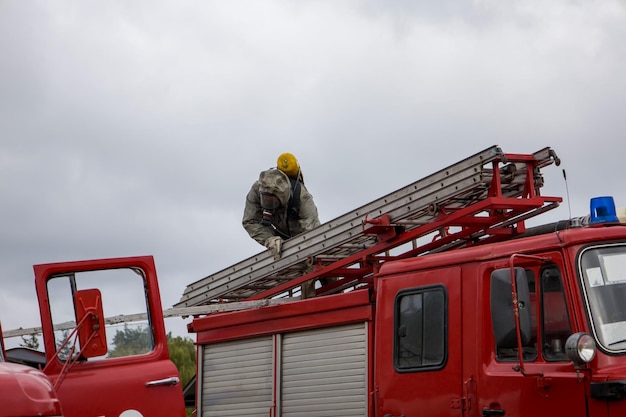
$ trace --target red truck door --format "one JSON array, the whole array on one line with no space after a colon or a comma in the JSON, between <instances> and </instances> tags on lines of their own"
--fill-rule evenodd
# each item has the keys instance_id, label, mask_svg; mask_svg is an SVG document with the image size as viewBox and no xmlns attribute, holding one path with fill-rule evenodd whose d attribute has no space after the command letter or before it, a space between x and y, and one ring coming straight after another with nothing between
<instances>
[{"instance_id":1,"label":"red truck door","mask_svg":"<svg viewBox=\"0 0 626 417\"><path fill-rule=\"evenodd\" d=\"M47 362L44 371L54 383L66 417L104 416L109 417L186 416L178 371L170 360L155 267L152 257L136 257L39 265L34 266ZM105 322L100 313L108 318L120 316L131 317L133 321L107 325L103 333L101 324ZM88 340L92 328L94 337ZM86 331L85 322L90 327Z\"/></svg>"},{"instance_id":2,"label":"red truck door","mask_svg":"<svg viewBox=\"0 0 626 417\"><path fill-rule=\"evenodd\" d=\"M524 284L529 295L529 305L523 306L521 310L529 310L529 336L522 339L522 364L519 360L520 356L515 335L507 341L494 336L496 326L492 316L502 316L505 312L491 305L491 311L484 311L484 332L481 338L482 360L475 364L467 363L468 367L475 366L473 374L476 378L476 393L475 408L483 415L527 416L532 415L566 415L572 417L588 416L587 396L585 391L584 374L577 372L565 353L566 340L573 333L574 325L567 301L566 270L561 256L557 253L541 254L551 262L518 262L526 277ZM492 268L485 264L481 299L501 296L494 290ZM508 277L510 273L508 267L500 270ZM511 286L504 290L510 296ZM520 285L518 294L523 290Z\"/></svg>"},{"instance_id":3,"label":"red truck door","mask_svg":"<svg viewBox=\"0 0 626 417\"><path fill-rule=\"evenodd\" d=\"M377 417L392 417L425 415L436 416L462 415L464 404L461 377L461 289L460 281L461 271L459 267L451 267L444 270L423 271L381 278L378 283L378 294L375 339L375 385L376 389L375 406Z\"/></svg>"}]
</instances>

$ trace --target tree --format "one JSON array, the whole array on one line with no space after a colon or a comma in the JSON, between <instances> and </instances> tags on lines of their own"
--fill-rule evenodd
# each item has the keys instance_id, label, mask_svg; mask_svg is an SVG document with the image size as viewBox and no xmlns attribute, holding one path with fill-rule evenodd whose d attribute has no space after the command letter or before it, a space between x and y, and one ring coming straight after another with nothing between
<instances>
[{"instance_id":1,"label":"tree","mask_svg":"<svg viewBox=\"0 0 626 417\"><path fill-rule=\"evenodd\" d=\"M152 346L147 326L131 327L125 324L123 330L118 330L113 339L114 349L110 350L108 354L109 358L128 356L142 354L149 352Z\"/></svg>"},{"instance_id":2,"label":"tree","mask_svg":"<svg viewBox=\"0 0 626 417\"><path fill-rule=\"evenodd\" d=\"M172 337L171 332L167 334L168 347L170 358L177 368L181 377L183 387L192 379L196 371L196 355L194 343L191 339L178 336L176 337Z\"/></svg>"},{"instance_id":3,"label":"tree","mask_svg":"<svg viewBox=\"0 0 626 417\"><path fill-rule=\"evenodd\" d=\"M31 348L29 349L39 350L39 344L38 335L36 334L30 334L28 337L24 336L20 337L22 338L22 343L19 345L22 347Z\"/></svg>"},{"instance_id":4,"label":"tree","mask_svg":"<svg viewBox=\"0 0 626 417\"><path fill-rule=\"evenodd\" d=\"M173 338L170 331L167 335L168 347L170 358L177 368L181 378L182 385L183 389L194 376L196 372L196 351L195 346L192 340L188 338L178 337ZM187 409L186 413L188 417L193 415L193 409Z\"/></svg>"},{"instance_id":5,"label":"tree","mask_svg":"<svg viewBox=\"0 0 626 417\"><path fill-rule=\"evenodd\" d=\"M62 344L69 340L70 331L66 329L61 332L61 337L58 336L58 332L55 332L55 338L58 337L60 338L56 340L56 348L59 352L58 357L64 360L69 359L71 351L73 345L71 340L64 345Z\"/></svg>"}]
</instances>

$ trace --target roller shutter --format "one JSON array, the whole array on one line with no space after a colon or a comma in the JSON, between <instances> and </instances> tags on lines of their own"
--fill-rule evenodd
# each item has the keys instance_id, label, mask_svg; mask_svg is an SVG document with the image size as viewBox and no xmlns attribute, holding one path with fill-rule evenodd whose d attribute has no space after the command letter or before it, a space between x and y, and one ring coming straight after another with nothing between
<instances>
[{"instance_id":1,"label":"roller shutter","mask_svg":"<svg viewBox=\"0 0 626 417\"><path fill-rule=\"evenodd\" d=\"M367 415L367 371L366 328L365 322L356 324L319 329L287 334L283 335L281 363L282 367L279 415L283 417L338 417L362 417Z\"/></svg>"},{"instance_id":2,"label":"roller shutter","mask_svg":"<svg viewBox=\"0 0 626 417\"><path fill-rule=\"evenodd\" d=\"M202 356L202 389L201 402L202 416L226 417L230 416L245 417L268 417L272 405L273 393L273 336L204 345Z\"/></svg>"}]
</instances>

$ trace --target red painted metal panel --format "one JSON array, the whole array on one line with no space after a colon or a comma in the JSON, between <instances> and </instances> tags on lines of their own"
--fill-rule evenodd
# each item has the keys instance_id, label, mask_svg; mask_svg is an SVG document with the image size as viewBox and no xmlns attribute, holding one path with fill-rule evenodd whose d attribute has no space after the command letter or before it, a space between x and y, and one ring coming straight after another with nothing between
<instances>
[{"instance_id":1,"label":"red painted metal panel","mask_svg":"<svg viewBox=\"0 0 626 417\"><path fill-rule=\"evenodd\" d=\"M0 417L32 416L53 417L60 417L62 413L60 403L56 396L50 381L41 371L21 365L11 363L7 363L0 361Z\"/></svg>"},{"instance_id":2,"label":"red painted metal panel","mask_svg":"<svg viewBox=\"0 0 626 417\"><path fill-rule=\"evenodd\" d=\"M375 387L377 394L376 416L390 415L397 416L410 416L423 414L424 410L428 410L428 415L437 416L462 415L461 410L453 410L452 404L456 400L460 405L463 392L461 352L463 348L473 349L472 345L463 345L461 339L461 269L458 265L443 269L420 271L408 271L404 274L379 280L377 289L379 296L376 312L375 343ZM445 287L447 295L447 357L441 369L419 369L401 372L394 368L395 300L398 292L410 288L421 288L435 285Z\"/></svg>"},{"instance_id":3,"label":"red painted metal panel","mask_svg":"<svg viewBox=\"0 0 626 417\"><path fill-rule=\"evenodd\" d=\"M247 310L225 313L214 314L194 319L189 328L190 332L195 332L199 333L203 331L259 322L275 321L284 318L296 316L301 316L345 309L352 307L366 305L370 303L368 290L358 290L349 293L332 295L304 300L296 302Z\"/></svg>"},{"instance_id":4,"label":"red painted metal panel","mask_svg":"<svg viewBox=\"0 0 626 417\"><path fill-rule=\"evenodd\" d=\"M197 343L202 344L278 333L282 333L356 322L373 320L373 307L367 302L367 297L359 296L355 297L354 294L344 294L325 297L318 299L321 301L326 298L334 298L333 302L328 304L335 306L330 308L301 308L300 304L306 304L316 299L290 304L286 304L258 309L251 312L237 312L205 317L197 320L202 320L204 324L197 335ZM221 320L231 315L237 315L236 320ZM344 304L342 298L346 299Z\"/></svg>"}]
</instances>

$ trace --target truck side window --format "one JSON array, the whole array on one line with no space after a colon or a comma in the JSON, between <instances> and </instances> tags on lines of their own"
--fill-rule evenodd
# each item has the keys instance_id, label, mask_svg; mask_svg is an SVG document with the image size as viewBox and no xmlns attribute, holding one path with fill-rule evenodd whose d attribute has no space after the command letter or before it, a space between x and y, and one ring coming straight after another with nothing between
<instances>
[{"instance_id":1,"label":"truck side window","mask_svg":"<svg viewBox=\"0 0 626 417\"><path fill-rule=\"evenodd\" d=\"M68 359L71 349L72 343L62 345L69 336L71 343L73 331L76 327L76 316L73 295L76 291L93 288L97 288L101 291L103 312L106 318L117 317L106 325L106 342L108 346L108 351L105 355L88 359L93 360L136 355L144 354L150 352L154 345L151 327L148 321L148 311L143 272L128 268L71 273L59 275L50 279L47 283L50 312L55 328L54 334L56 346L60 350L59 359L64 360ZM77 339L74 353L81 349ZM124 321L132 317L132 321Z\"/></svg>"},{"instance_id":2,"label":"truck side window","mask_svg":"<svg viewBox=\"0 0 626 417\"><path fill-rule=\"evenodd\" d=\"M524 308L529 309L531 326L529 339L522 346L523 357L525 361L533 361L537 359L537 318L535 313L537 304L537 291L536 276L533 270L525 269L526 280L528 285L528 292L530 304ZM517 361L519 356L515 338L512 343L505 346L501 345L496 345L496 358L500 361Z\"/></svg>"},{"instance_id":3,"label":"truck side window","mask_svg":"<svg viewBox=\"0 0 626 417\"><path fill-rule=\"evenodd\" d=\"M554 264L542 269L541 274L541 305L543 325L542 327L543 353L546 360L551 361L567 361L568 359L565 354L564 349L566 339L571 333L571 327L568 315L560 271Z\"/></svg>"},{"instance_id":4,"label":"truck side window","mask_svg":"<svg viewBox=\"0 0 626 417\"><path fill-rule=\"evenodd\" d=\"M395 368L400 372L440 369L445 365L446 357L447 331L447 294L444 287L439 286L401 291L397 296L395 302L394 363Z\"/></svg>"}]
</instances>

